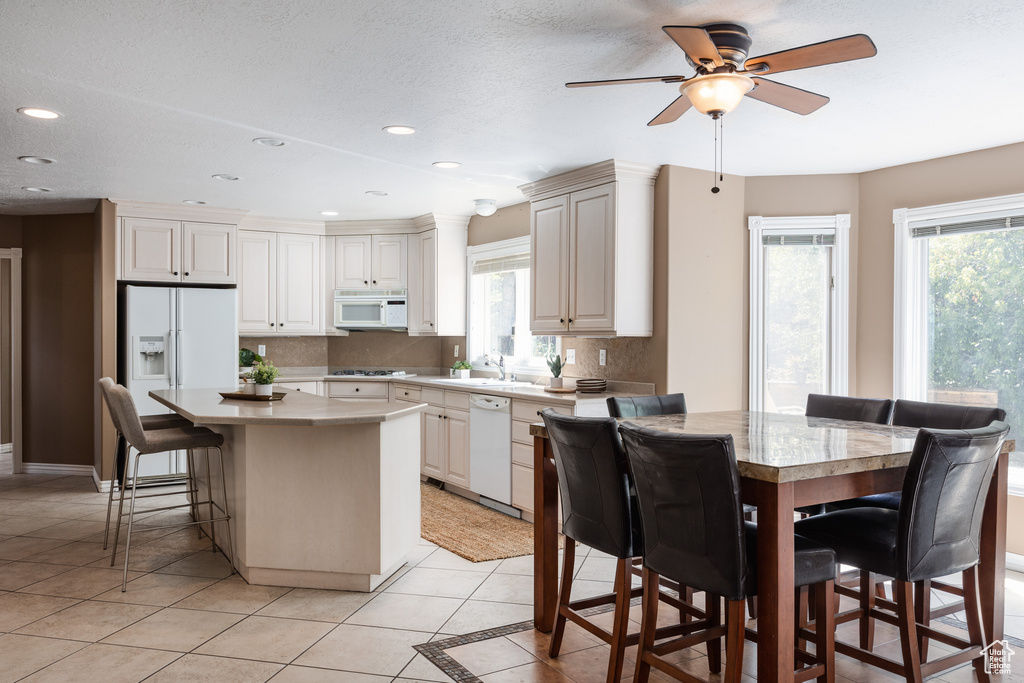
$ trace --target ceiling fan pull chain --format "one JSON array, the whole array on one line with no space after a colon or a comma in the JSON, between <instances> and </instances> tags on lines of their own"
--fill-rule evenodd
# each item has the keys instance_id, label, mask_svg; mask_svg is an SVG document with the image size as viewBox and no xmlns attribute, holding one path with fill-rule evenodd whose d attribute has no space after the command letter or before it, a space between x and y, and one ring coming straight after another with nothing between
<instances>
[{"instance_id":1,"label":"ceiling fan pull chain","mask_svg":"<svg viewBox=\"0 0 1024 683\"><path fill-rule=\"evenodd\" d=\"M714 139L715 143L714 172L714 185L710 192L717 194L720 190L718 183L720 176L719 168L720 160L720 144L719 135L721 127L722 117L720 116L713 116L713 118L715 129L715 135Z\"/></svg>"}]
</instances>

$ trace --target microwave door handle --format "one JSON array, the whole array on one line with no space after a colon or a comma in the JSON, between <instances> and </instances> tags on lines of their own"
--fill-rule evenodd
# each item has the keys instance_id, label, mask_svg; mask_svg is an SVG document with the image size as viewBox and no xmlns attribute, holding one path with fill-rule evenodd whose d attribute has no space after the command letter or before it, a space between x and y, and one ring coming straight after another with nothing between
<instances>
[{"instance_id":1,"label":"microwave door handle","mask_svg":"<svg viewBox=\"0 0 1024 683\"><path fill-rule=\"evenodd\" d=\"M386 302L382 301L380 305L380 313L381 311L380 320L380 326L383 327L387 325L387 313Z\"/></svg>"}]
</instances>

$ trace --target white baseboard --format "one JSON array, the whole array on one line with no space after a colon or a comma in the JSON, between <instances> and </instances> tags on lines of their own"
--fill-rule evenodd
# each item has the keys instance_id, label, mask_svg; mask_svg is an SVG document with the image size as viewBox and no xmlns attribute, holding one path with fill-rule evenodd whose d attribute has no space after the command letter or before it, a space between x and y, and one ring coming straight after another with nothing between
<instances>
[{"instance_id":1,"label":"white baseboard","mask_svg":"<svg viewBox=\"0 0 1024 683\"><path fill-rule=\"evenodd\" d=\"M0 446L0 453L6 454L7 453L13 453L13 443L6 443L1 445Z\"/></svg>"},{"instance_id":2,"label":"white baseboard","mask_svg":"<svg viewBox=\"0 0 1024 683\"><path fill-rule=\"evenodd\" d=\"M22 473L27 474L38 474L72 476L90 476L94 481L98 481L96 472L94 466L50 463L34 463L22 462Z\"/></svg>"},{"instance_id":3,"label":"white baseboard","mask_svg":"<svg viewBox=\"0 0 1024 683\"><path fill-rule=\"evenodd\" d=\"M1006 552L1006 569L1020 572L1024 572L1024 555Z\"/></svg>"}]
</instances>

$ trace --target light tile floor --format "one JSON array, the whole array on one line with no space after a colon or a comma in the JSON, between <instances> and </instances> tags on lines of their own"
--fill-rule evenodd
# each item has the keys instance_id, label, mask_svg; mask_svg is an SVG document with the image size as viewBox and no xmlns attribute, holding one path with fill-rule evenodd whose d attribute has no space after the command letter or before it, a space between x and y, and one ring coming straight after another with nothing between
<instances>
[{"instance_id":1,"label":"light tile floor","mask_svg":"<svg viewBox=\"0 0 1024 683\"><path fill-rule=\"evenodd\" d=\"M226 561L192 530L141 530L134 539L127 593L120 592L122 554L115 569L101 546L107 499L84 477L10 474L10 455L0 455L0 683L17 681L134 682L189 681L303 683L369 683L393 680L447 683L450 679L411 646L532 619L532 557L473 564L424 540L397 574L372 594L251 586L230 572ZM548 637L531 629L481 642L449 648L445 652L487 683L522 683L530 681L597 683L603 682L608 648L583 630L570 625L558 660L546 657ZM605 555L579 548L576 598L609 591L613 564ZM1024 575L1012 574L1007 584L1007 631L1024 636ZM839 683L897 680L842 657L837 665ZM678 652L679 662L696 675L708 675L704 650ZM952 683L973 680L972 672L962 669L938 679ZM755 666L756 646L748 645L745 660L748 672ZM895 635L882 624L878 629L880 645ZM624 679L631 680L635 651L630 649ZM172 512L155 514L163 524L181 515Z\"/></svg>"}]
</instances>

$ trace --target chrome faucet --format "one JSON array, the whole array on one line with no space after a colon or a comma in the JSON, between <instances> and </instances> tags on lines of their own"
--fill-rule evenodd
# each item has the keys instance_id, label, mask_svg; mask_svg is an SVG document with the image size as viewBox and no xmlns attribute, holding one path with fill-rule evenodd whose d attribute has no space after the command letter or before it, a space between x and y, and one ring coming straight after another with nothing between
<instances>
[{"instance_id":1,"label":"chrome faucet","mask_svg":"<svg viewBox=\"0 0 1024 683\"><path fill-rule=\"evenodd\" d=\"M494 364L488 355L486 363L488 365L496 365L498 372L500 381L506 381L508 378L511 381L515 381L515 375L513 374L507 378L506 376L506 372L503 355L499 354L499 359L497 364Z\"/></svg>"}]
</instances>

